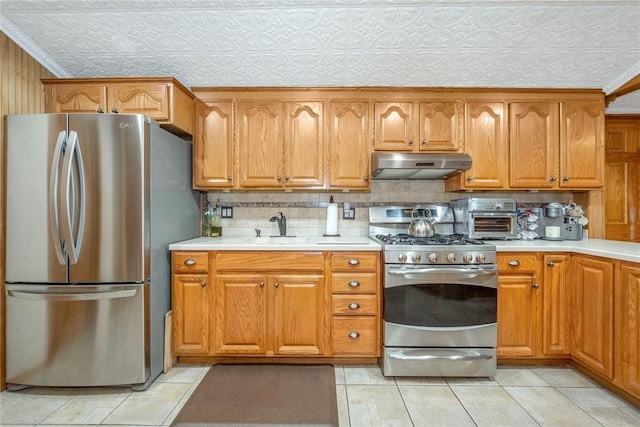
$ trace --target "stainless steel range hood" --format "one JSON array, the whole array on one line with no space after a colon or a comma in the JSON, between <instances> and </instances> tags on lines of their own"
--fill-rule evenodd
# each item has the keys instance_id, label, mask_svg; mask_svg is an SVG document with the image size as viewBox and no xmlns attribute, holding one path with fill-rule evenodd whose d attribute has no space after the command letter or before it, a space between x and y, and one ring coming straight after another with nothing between
<instances>
[{"instance_id":1,"label":"stainless steel range hood","mask_svg":"<svg viewBox=\"0 0 640 427\"><path fill-rule=\"evenodd\" d=\"M374 152L371 156L372 179L383 180L395 180L399 179L422 180L432 180L443 179L468 169L472 166L472 159L468 154L462 153L390 153Z\"/></svg>"}]
</instances>

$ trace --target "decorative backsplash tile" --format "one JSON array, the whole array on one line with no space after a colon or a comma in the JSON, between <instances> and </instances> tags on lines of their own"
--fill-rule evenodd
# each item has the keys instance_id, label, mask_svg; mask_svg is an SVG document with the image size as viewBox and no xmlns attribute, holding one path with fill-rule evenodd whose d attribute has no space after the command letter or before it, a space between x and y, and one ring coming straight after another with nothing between
<instances>
[{"instance_id":1,"label":"decorative backsplash tile","mask_svg":"<svg viewBox=\"0 0 640 427\"><path fill-rule=\"evenodd\" d=\"M372 182L370 192L265 192L211 192L203 195L212 200L219 199L221 206L233 206L234 217L230 219L222 219L223 233L227 235L255 235L255 228L261 229L263 235L279 234L277 225L267 220L281 211L287 218L287 230L288 235L311 236L321 235L325 231L327 206L331 195L339 208L338 232L344 236L366 236L368 232L368 208L376 205L413 204L425 203L448 204L450 200L468 197L510 197L515 199L519 206L530 206L552 201L564 202L572 199L572 192L540 193L529 192L453 193L444 191L444 181L381 180ZM355 208L355 220L342 220L343 202L349 202L350 207Z\"/></svg>"}]
</instances>

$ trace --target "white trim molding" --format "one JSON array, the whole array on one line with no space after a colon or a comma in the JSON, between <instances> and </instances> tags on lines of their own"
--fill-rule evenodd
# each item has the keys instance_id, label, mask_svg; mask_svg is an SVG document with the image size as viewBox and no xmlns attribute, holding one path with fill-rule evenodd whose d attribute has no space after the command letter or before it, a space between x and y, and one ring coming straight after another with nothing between
<instances>
[{"instance_id":1,"label":"white trim molding","mask_svg":"<svg viewBox=\"0 0 640 427\"><path fill-rule=\"evenodd\" d=\"M640 60L634 64L603 87L603 91L607 95L616 90L635 77L640 74Z\"/></svg>"},{"instance_id":2,"label":"white trim molding","mask_svg":"<svg viewBox=\"0 0 640 427\"><path fill-rule=\"evenodd\" d=\"M72 77L68 71L61 66L41 49L34 41L20 30L14 23L4 16L0 16L0 31L3 32L43 66L51 72L57 77Z\"/></svg>"}]
</instances>

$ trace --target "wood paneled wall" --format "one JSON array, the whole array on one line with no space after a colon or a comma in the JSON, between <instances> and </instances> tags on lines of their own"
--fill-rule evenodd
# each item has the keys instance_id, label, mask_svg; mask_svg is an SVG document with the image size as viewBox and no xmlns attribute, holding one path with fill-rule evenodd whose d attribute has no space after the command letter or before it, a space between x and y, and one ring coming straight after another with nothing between
<instances>
[{"instance_id":1,"label":"wood paneled wall","mask_svg":"<svg viewBox=\"0 0 640 427\"><path fill-rule=\"evenodd\" d=\"M0 152L0 164L2 172L0 178L0 292L0 390L4 390L6 386L5 363L5 335L4 312L5 308L4 293L4 264L5 260L4 249L5 245L4 238L5 234L4 225L5 200L4 187L5 172L4 145L4 115L11 114L42 113L44 109L43 87L40 81L41 78L54 78L55 76L10 39L4 33L0 32L0 118L0 135L2 139L2 148Z\"/></svg>"}]
</instances>

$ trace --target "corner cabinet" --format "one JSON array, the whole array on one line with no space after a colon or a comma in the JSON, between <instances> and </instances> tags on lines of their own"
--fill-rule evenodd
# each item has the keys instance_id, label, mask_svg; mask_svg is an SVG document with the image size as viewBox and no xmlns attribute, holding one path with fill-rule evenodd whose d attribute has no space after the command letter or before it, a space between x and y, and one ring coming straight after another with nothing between
<instances>
[{"instance_id":1,"label":"corner cabinet","mask_svg":"<svg viewBox=\"0 0 640 427\"><path fill-rule=\"evenodd\" d=\"M172 78L122 78L100 79L46 79L42 80L45 90L45 113L141 113L157 121L160 125L177 134L193 135L193 109L194 95L186 88L176 80Z\"/></svg>"},{"instance_id":2,"label":"corner cabinet","mask_svg":"<svg viewBox=\"0 0 640 427\"><path fill-rule=\"evenodd\" d=\"M172 288L171 292L172 300L172 351L174 355L183 356L204 356L210 353L211 330L210 306L212 306L213 288L210 283L208 275L209 267L209 261L208 252L173 251L172 256Z\"/></svg>"},{"instance_id":3,"label":"corner cabinet","mask_svg":"<svg viewBox=\"0 0 640 427\"><path fill-rule=\"evenodd\" d=\"M616 339L615 346L616 352L615 367L615 383L636 397L640 399L640 263L621 262L616 272L615 292L615 317Z\"/></svg>"},{"instance_id":4,"label":"corner cabinet","mask_svg":"<svg viewBox=\"0 0 640 427\"><path fill-rule=\"evenodd\" d=\"M216 301L215 310L216 324L215 355L272 356L325 356L327 336L325 325L326 288L324 282L324 257L322 252L254 251L224 251L215 253L216 272L215 277Z\"/></svg>"}]
</instances>

